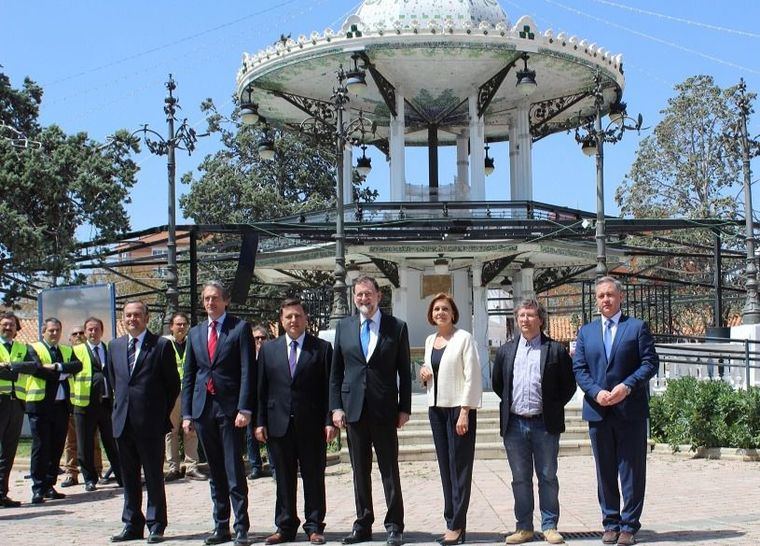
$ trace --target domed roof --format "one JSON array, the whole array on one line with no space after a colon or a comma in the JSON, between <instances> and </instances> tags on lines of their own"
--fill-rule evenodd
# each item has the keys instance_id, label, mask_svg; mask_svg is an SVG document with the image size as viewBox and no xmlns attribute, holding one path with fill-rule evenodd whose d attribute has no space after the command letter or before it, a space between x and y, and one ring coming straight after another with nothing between
<instances>
[{"instance_id":1,"label":"domed roof","mask_svg":"<svg viewBox=\"0 0 760 546\"><path fill-rule=\"evenodd\" d=\"M415 20L420 26L434 20L442 23L448 21L453 28L476 27L484 21L494 26L498 23L507 24L507 15L496 0L365 0L356 13L366 27L394 28L393 26L408 26Z\"/></svg>"}]
</instances>

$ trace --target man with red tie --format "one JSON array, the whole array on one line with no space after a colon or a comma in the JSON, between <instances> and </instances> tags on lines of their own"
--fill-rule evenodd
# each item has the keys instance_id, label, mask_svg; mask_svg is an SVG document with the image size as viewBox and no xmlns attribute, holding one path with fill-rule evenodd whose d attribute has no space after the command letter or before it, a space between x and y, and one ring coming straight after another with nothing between
<instances>
[{"instance_id":1,"label":"man with red tie","mask_svg":"<svg viewBox=\"0 0 760 546\"><path fill-rule=\"evenodd\" d=\"M232 508L235 514L235 545L249 544L248 490L242 457L242 434L240 430L248 425L255 403L256 366L254 346L250 327L246 322L225 312L230 300L227 290L220 282L210 281L203 287L202 300L209 319L191 329L186 350L182 390L183 428L187 434L196 429L208 461L211 493L213 502L214 531L204 540L207 545L219 544L230 541L230 513Z\"/></svg>"}]
</instances>

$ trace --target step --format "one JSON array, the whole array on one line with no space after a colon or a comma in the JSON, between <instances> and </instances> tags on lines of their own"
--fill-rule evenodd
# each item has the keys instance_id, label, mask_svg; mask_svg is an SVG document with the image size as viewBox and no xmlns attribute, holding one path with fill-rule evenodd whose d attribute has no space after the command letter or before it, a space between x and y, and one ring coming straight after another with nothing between
<instances>
[{"instance_id":1,"label":"step","mask_svg":"<svg viewBox=\"0 0 760 546\"><path fill-rule=\"evenodd\" d=\"M433 445L433 438L431 430L407 430L405 426L398 434L399 446L413 445ZM479 423L477 433L477 443L488 442L502 442L499 428L481 428ZM583 440L588 439L588 427L570 427L561 435L561 439L576 440Z\"/></svg>"},{"instance_id":2,"label":"step","mask_svg":"<svg viewBox=\"0 0 760 546\"><path fill-rule=\"evenodd\" d=\"M431 461L436 460L435 448L431 445L411 445L399 447L399 462L422 461ZM475 458L482 460L492 460L505 459L506 457L504 446L501 442L490 442L476 443L475 452ZM560 443L559 456L592 455L590 440L571 440L561 439ZM350 462L348 449L345 444L341 451L341 462Z\"/></svg>"}]
</instances>

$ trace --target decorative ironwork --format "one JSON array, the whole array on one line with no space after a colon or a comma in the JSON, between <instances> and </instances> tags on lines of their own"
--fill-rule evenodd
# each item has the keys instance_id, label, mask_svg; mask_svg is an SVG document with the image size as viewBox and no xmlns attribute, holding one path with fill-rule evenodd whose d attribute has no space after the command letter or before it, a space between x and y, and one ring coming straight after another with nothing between
<instances>
[{"instance_id":1,"label":"decorative ironwork","mask_svg":"<svg viewBox=\"0 0 760 546\"><path fill-rule=\"evenodd\" d=\"M571 279L577 276L594 269L595 265L589 266L573 266L550 268L544 269L534 277L534 289L537 294L542 293L565 284Z\"/></svg>"},{"instance_id":2,"label":"decorative ironwork","mask_svg":"<svg viewBox=\"0 0 760 546\"><path fill-rule=\"evenodd\" d=\"M514 59L482 85L480 87L478 91L478 116L482 117L488 107L498 91L499 88L509 72L515 65L520 58L520 56L516 56Z\"/></svg>"},{"instance_id":3,"label":"decorative ironwork","mask_svg":"<svg viewBox=\"0 0 760 546\"><path fill-rule=\"evenodd\" d=\"M531 134L536 135L542 134L549 121L561 114L591 95L589 91L545 100L532 104L529 111L529 115L531 130ZM548 129L546 135L551 131Z\"/></svg>"},{"instance_id":4,"label":"decorative ironwork","mask_svg":"<svg viewBox=\"0 0 760 546\"><path fill-rule=\"evenodd\" d=\"M372 262L383 274L391 283L396 288L400 288L400 283L397 264L380 258L369 256L369 257Z\"/></svg>"},{"instance_id":5,"label":"decorative ironwork","mask_svg":"<svg viewBox=\"0 0 760 546\"><path fill-rule=\"evenodd\" d=\"M370 60L365 52L358 52L358 56L362 59L364 66L370 73L386 105L393 115L395 117L397 117L395 88Z\"/></svg>"},{"instance_id":6,"label":"decorative ironwork","mask_svg":"<svg viewBox=\"0 0 760 546\"><path fill-rule=\"evenodd\" d=\"M370 144L374 145L377 149L384 153L386 159L390 158L390 148L389 141L387 138L384 138L373 141Z\"/></svg>"},{"instance_id":7,"label":"decorative ironwork","mask_svg":"<svg viewBox=\"0 0 760 546\"><path fill-rule=\"evenodd\" d=\"M484 263L482 268L481 279L481 286L485 287L491 282L508 266L520 255L518 253L493 260Z\"/></svg>"},{"instance_id":8,"label":"decorative ironwork","mask_svg":"<svg viewBox=\"0 0 760 546\"><path fill-rule=\"evenodd\" d=\"M270 93L286 101L295 106L308 115L334 127L335 111L333 104L327 101L297 95L276 90L269 90Z\"/></svg>"}]
</instances>

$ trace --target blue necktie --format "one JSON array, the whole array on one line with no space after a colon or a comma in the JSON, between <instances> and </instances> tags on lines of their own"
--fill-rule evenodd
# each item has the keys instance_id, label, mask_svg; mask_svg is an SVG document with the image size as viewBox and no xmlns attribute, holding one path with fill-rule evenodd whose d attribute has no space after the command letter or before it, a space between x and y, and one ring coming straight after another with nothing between
<instances>
[{"instance_id":1,"label":"blue necktie","mask_svg":"<svg viewBox=\"0 0 760 546\"><path fill-rule=\"evenodd\" d=\"M366 360L368 354L370 338L370 328L372 321L371 319L366 319L362 326L360 338L362 349Z\"/></svg>"},{"instance_id":2,"label":"blue necktie","mask_svg":"<svg viewBox=\"0 0 760 546\"><path fill-rule=\"evenodd\" d=\"M297 341L293 340L291 343L291 347L289 355L289 364L291 379L293 376L296 368L298 343Z\"/></svg>"},{"instance_id":3,"label":"blue necktie","mask_svg":"<svg viewBox=\"0 0 760 546\"><path fill-rule=\"evenodd\" d=\"M607 359L609 359L611 351L613 340L612 332L612 328L615 324L613 320L607 320L605 325L603 339Z\"/></svg>"}]
</instances>

